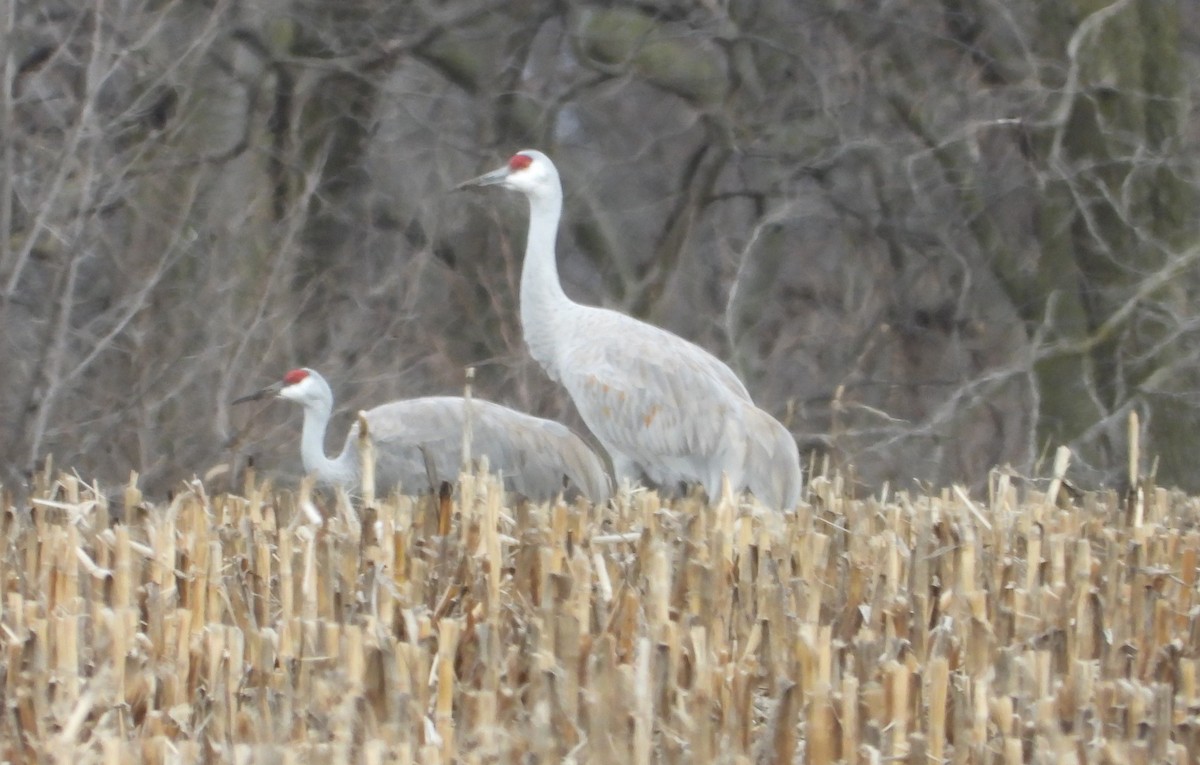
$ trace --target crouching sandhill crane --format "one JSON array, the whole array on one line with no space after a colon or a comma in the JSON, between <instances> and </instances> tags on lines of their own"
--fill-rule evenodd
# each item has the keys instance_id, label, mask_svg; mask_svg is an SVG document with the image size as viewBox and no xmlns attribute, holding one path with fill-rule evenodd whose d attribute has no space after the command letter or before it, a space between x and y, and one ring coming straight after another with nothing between
<instances>
[{"instance_id":1,"label":"crouching sandhill crane","mask_svg":"<svg viewBox=\"0 0 1200 765\"><path fill-rule=\"evenodd\" d=\"M636 479L641 471L661 485L698 481L715 500L725 474L735 491L750 490L762 503L781 510L795 508L802 485L798 449L792 435L774 418L755 406L743 383L728 366L700 347L667 331L612 310L582 305L568 299L561 286L556 265L555 245L562 205L562 190L558 172L548 157L531 149L515 154L505 166L462 184L458 187L499 185L522 192L530 202L530 221L520 288L520 313L524 336L531 353L552 378L566 386L583 419L610 454L618 481Z\"/></svg>"},{"instance_id":2,"label":"crouching sandhill crane","mask_svg":"<svg viewBox=\"0 0 1200 765\"><path fill-rule=\"evenodd\" d=\"M487 456L491 470L502 473L506 487L537 501L550 500L569 486L597 504L609 497L609 479L601 460L579 437L559 423L528 415L484 400L455 397L428 397L386 403L363 413L376 451L376 482L380 491L389 491L398 484L403 491L414 493L429 485L430 470L443 479L456 477L462 465L462 434L466 407L470 407L473 455ZM290 370L281 381L233 402L237 403L276 396L298 402L305 409L300 446L303 465L320 483L356 487L361 479L357 421L351 428L340 455L331 459L324 452L325 433L333 408L333 394L326 380L311 368Z\"/></svg>"}]
</instances>

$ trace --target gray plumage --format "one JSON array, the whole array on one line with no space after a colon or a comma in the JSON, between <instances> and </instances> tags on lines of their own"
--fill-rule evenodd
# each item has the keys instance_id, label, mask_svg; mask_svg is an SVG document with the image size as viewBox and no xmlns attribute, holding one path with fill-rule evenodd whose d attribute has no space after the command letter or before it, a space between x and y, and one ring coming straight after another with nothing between
<instances>
[{"instance_id":1,"label":"gray plumage","mask_svg":"<svg viewBox=\"0 0 1200 765\"><path fill-rule=\"evenodd\" d=\"M394 401L364 412L376 454L375 472L377 491L390 491L398 484L404 493L419 493L430 489L430 479L455 481L462 463L462 437L466 407L471 406L472 457L487 456L491 470L502 474L507 488L540 502L577 491L593 502L604 502L610 495L610 481L602 461L581 439L560 423L528 415L485 400L443 396ZM324 484L359 486L361 465L358 449L359 424L355 421L338 456L330 459L324 452L325 431L333 409L333 393L324 378L310 368L290 371L283 381L234 402L277 396L295 401L305 408L300 450L305 469Z\"/></svg>"},{"instance_id":2,"label":"gray plumage","mask_svg":"<svg viewBox=\"0 0 1200 765\"><path fill-rule=\"evenodd\" d=\"M459 186L500 185L523 192L530 202L530 224L520 289L520 309L523 332L531 353L551 377L565 386L587 425L611 455L617 479L635 480L641 471L660 485L670 486L681 481L702 483L711 498L717 498L723 473L736 491L751 490L765 505L791 510L799 500L801 477L798 448L788 429L754 404L742 382L726 364L698 346L667 331L615 311L574 303L563 292L555 263L555 245L562 204L561 182L553 163L541 152L523 149L505 166Z\"/></svg>"}]
</instances>

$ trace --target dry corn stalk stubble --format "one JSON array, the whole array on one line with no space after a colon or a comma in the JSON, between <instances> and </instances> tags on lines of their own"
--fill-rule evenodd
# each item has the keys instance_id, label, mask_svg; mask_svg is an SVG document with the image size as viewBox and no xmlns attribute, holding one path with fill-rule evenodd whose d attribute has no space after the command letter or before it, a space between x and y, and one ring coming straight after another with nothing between
<instances>
[{"instance_id":1,"label":"dry corn stalk stubble","mask_svg":"<svg viewBox=\"0 0 1200 765\"><path fill-rule=\"evenodd\" d=\"M0 759L16 762L71 758L80 762L294 761L463 763L491 762L697 763L802 762L1195 762L1200 760L1200 592L1200 500L1149 487L1128 503L1111 494L1090 494L1063 508L996 476L987 503L962 492L852 501L837 479L815 478L809 502L787 517L724 501L708 507L689 499L667 506L646 492L607 507L507 505L495 482L465 474L447 519L446 499L387 498L362 509L344 495L278 492L249 476L243 496L208 496L197 481L166 504L146 503L133 485L125 492L127 523L112 524L106 501L75 477L40 475L29 514L6 503L0 561L3 692ZM324 503L324 521L313 523L314 504Z\"/></svg>"}]
</instances>

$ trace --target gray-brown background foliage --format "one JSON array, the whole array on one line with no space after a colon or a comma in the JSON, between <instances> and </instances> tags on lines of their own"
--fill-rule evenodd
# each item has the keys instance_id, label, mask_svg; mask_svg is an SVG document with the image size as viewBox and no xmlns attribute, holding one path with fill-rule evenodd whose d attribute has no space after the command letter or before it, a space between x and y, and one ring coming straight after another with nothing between
<instances>
[{"instance_id":1,"label":"gray-brown background foliage","mask_svg":"<svg viewBox=\"0 0 1200 765\"><path fill-rule=\"evenodd\" d=\"M136 469L159 488L249 453L284 473L297 473L298 413L283 405L233 412L226 402L302 363L325 371L340 397L339 437L348 411L393 397L458 391L466 363L480 364L480 394L577 425L568 401L525 354L514 309L526 212L518 198L446 191L523 147L543 148L557 161L567 189L560 269L570 295L650 319L706 346L741 371L758 403L788 423L804 448L828 452L865 482L980 481L994 463L1033 472L1048 446L1071 443L1093 481L1116 480L1128 411L1138 410L1163 480L1200 488L1191 460L1197 423L1197 206L1195 84L1200 73L1199 11L1187 0L951 0L891 3L790 0L625 3L135 0L8 0L3 7L0 209L0 461L8 484L43 454L112 482Z\"/></svg>"}]
</instances>

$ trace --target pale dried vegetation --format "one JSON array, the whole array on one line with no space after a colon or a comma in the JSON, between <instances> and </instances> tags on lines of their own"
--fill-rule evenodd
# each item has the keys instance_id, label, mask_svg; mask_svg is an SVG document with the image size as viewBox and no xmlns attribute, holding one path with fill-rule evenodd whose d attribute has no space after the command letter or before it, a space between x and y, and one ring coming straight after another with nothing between
<instances>
[{"instance_id":1,"label":"pale dried vegetation","mask_svg":"<svg viewBox=\"0 0 1200 765\"><path fill-rule=\"evenodd\" d=\"M163 504L146 500L133 484L111 502L75 477L45 469L26 504L6 497L0 562L3 711L0 760L11 762L538 762L542 763L963 762L1186 763L1200 761L1200 508L1200 500L1148 485L1129 495L1068 493L1058 481L1037 491L997 471L984 498L960 491L850 498L838 477L817 475L796 514L783 516L725 499L711 506L638 492L608 506L506 504L492 481L466 474L451 498L348 499L344 494L278 491L249 474L242 496L210 495L197 480Z\"/></svg>"}]
</instances>

